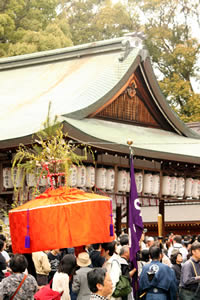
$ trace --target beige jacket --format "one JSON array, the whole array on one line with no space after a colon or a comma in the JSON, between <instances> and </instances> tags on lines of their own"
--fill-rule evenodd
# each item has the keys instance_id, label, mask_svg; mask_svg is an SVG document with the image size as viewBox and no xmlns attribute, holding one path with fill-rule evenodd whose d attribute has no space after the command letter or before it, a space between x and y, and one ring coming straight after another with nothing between
<instances>
[{"instance_id":1,"label":"beige jacket","mask_svg":"<svg viewBox=\"0 0 200 300\"><path fill-rule=\"evenodd\" d=\"M51 270L51 267L49 262L48 257L46 253L42 251L38 252L36 252L32 253L32 258L35 266L36 272L37 274L44 275L48 275Z\"/></svg>"}]
</instances>

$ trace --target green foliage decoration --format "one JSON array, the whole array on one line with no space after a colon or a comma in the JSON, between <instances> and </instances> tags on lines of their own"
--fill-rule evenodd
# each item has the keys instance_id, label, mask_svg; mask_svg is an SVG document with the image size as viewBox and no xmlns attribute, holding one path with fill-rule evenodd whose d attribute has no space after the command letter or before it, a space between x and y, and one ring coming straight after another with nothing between
<instances>
[{"instance_id":1,"label":"green foliage decoration","mask_svg":"<svg viewBox=\"0 0 200 300\"><path fill-rule=\"evenodd\" d=\"M19 203L18 198L20 194L20 204L24 202L23 196L25 185L25 179L27 174L34 174L36 178L36 183L34 189L34 196L39 194L38 186L39 180L42 176L48 177L48 169L51 174L64 173L65 182L65 186L69 187L69 179L70 169L73 164L80 165L82 161L87 159L87 153L91 152L91 148L81 145L83 148L83 155L79 155L76 153L79 146L69 141L66 141L67 135L63 133L63 127L61 123L57 121L57 117L55 117L52 123L50 118L50 104L46 121L43 123L44 128L33 136L33 142L31 147L20 144L12 163L12 168L11 170L15 193L15 199L13 207L16 207ZM58 187L58 175L53 175L55 186L53 187ZM17 180L20 181L20 188L15 187Z\"/></svg>"}]
</instances>

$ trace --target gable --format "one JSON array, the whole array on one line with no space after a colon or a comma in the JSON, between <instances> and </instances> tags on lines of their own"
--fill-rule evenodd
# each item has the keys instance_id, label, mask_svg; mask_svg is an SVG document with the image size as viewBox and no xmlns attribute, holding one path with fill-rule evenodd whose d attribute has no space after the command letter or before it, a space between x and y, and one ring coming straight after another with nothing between
<instances>
[{"instance_id":1,"label":"gable","mask_svg":"<svg viewBox=\"0 0 200 300\"><path fill-rule=\"evenodd\" d=\"M132 96L129 94L129 89L126 89L120 96L95 116L98 118L106 119L108 120L112 120L131 123L136 124L138 124L151 127L160 128L162 128L161 127L158 123L153 117L149 111L148 108L143 101L139 98L137 94L136 94Z\"/></svg>"},{"instance_id":2,"label":"gable","mask_svg":"<svg viewBox=\"0 0 200 300\"><path fill-rule=\"evenodd\" d=\"M117 94L94 113L89 116L90 118L93 117L106 120L117 121L119 122L148 127L162 129L174 132L174 128L169 124L156 105L152 98L151 94L146 84L139 66L132 75L124 86L119 95Z\"/></svg>"}]
</instances>

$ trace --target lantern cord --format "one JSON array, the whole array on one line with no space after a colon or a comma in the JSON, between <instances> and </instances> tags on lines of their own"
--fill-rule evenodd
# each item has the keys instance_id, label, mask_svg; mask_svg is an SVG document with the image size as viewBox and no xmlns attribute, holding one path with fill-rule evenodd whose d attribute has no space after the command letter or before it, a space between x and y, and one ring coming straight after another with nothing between
<instances>
[{"instance_id":1,"label":"lantern cord","mask_svg":"<svg viewBox=\"0 0 200 300\"><path fill-rule=\"evenodd\" d=\"M30 229L29 222L29 209L27 209L27 235L25 237L25 248L30 248L30 240L29 227Z\"/></svg>"}]
</instances>

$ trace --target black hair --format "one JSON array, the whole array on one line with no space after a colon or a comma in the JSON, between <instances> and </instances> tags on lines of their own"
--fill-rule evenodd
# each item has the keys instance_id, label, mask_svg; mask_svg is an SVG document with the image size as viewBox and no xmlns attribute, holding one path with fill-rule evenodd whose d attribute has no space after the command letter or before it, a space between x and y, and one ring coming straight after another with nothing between
<instances>
[{"instance_id":1,"label":"black hair","mask_svg":"<svg viewBox=\"0 0 200 300\"><path fill-rule=\"evenodd\" d=\"M6 242L6 238L5 235L1 234L0 235L0 240L3 240L1 241Z\"/></svg>"},{"instance_id":2,"label":"black hair","mask_svg":"<svg viewBox=\"0 0 200 300\"><path fill-rule=\"evenodd\" d=\"M149 250L149 254L152 260L155 259L159 259L160 255L161 253L162 255L162 249L161 251L160 247L154 246L154 245L150 247Z\"/></svg>"},{"instance_id":3,"label":"black hair","mask_svg":"<svg viewBox=\"0 0 200 300\"><path fill-rule=\"evenodd\" d=\"M141 261L148 262L149 260L149 249L143 249L141 252Z\"/></svg>"},{"instance_id":4,"label":"black hair","mask_svg":"<svg viewBox=\"0 0 200 300\"><path fill-rule=\"evenodd\" d=\"M21 254L16 254L11 258L10 263L9 265L11 269L14 273L22 273L28 268L28 264L27 260L25 256Z\"/></svg>"},{"instance_id":5,"label":"black hair","mask_svg":"<svg viewBox=\"0 0 200 300\"><path fill-rule=\"evenodd\" d=\"M98 290L97 285L98 283L102 285L104 285L105 275L106 277L107 270L103 268L95 268L88 272L87 275L88 285L91 292L96 293Z\"/></svg>"},{"instance_id":6,"label":"black hair","mask_svg":"<svg viewBox=\"0 0 200 300\"><path fill-rule=\"evenodd\" d=\"M109 251L109 256L112 256L114 254L115 250L115 246L116 242L115 241L111 241L113 242L105 243L101 244L103 249L106 251L110 250Z\"/></svg>"},{"instance_id":7,"label":"black hair","mask_svg":"<svg viewBox=\"0 0 200 300\"><path fill-rule=\"evenodd\" d=\"M72 275L74 270L76 267L76 257L72 254L66 254L61 260L58 267L58 272L61 273L59 272L65 273L69 275Z\"/></svg>"},{"instance_id":8,"label":"black hair","mask_svg":"<svg viewBox=\"0 0 200 300\"><path fill-rule=\"evenodd\" d=\"M129 243L129 239L128 234L124 234L120 236L120 241L119 241L121 246L128 245Z\"/></svg>"},{"instance_id":9,"label":"black hair","mask_svg":"<svg viewBox=\"0 0 200 300\"><path fill-rule=\"evenodd\" d=\"M4 247L4 241L0 239L0 251L2 251Z\"/></svg>"},{"instance_id":10,"label":"black hair","mask_svg":"<svg viewBox=\"0 0 200 300\"><path fill-rule=\"evenodd\" d=\"M179 251L175 252L175 253L171 255L170 259L172 264L175 265L176 263L177 256L180 254L182 257L182 253L181 253Z\"/></svg>"},{"instance_id":11,"label":"black hair","mask_svg":"<svg viewBox=\"0 0 200 300\"><path fill-rule=\"evenodd\" d=\"M92 244L92 246L94 250L98 250L100 246L100 243L95 243L97 244Z\"/></svg>"}]
</instances>

